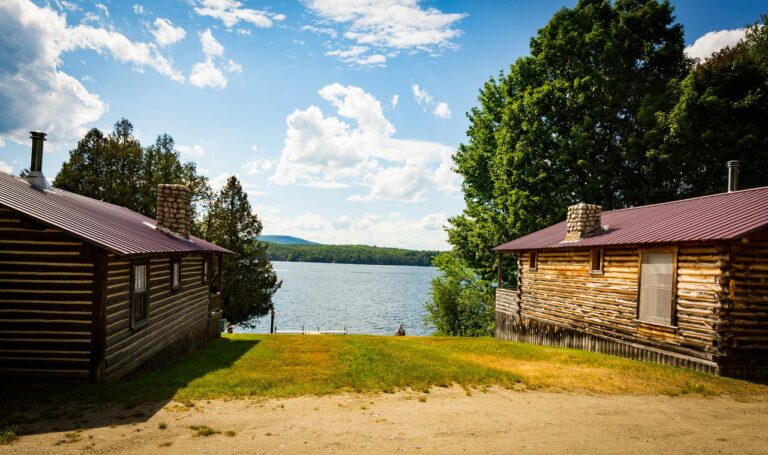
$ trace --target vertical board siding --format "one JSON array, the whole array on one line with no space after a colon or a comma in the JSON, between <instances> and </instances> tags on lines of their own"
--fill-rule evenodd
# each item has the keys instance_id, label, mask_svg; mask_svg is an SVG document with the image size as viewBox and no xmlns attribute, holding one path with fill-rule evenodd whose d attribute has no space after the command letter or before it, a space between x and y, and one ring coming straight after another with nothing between
<instances>
[{"instance_id":1,"label":"vertical board siding","mask_svg":"<svg viewBox=\"0 0 768 455\"><path fill-rule=\"evenodd\" d=\"M727 278L723 284L723 304L721 328L722 348L725 352L724 368L728 374L740 376L768 377L768 228L744 238L730 243L729 250L731 260L727 272Z\"/></svg>"},{"instance_id":2,"label":"vertical board siding","mask_svg":"<svg viewBox=\"0 0 768 455\"><path fill-rule=\"evenodd\" d=\"M497 337L509 339L520 339L516 331L524 331L526 341L552 345L564 345L631 357L642 360L655 359L664 363L692 365L705 371L714 371L719 357L718 342L720 335L718 331L720 300L724 270L727 266L728 255L721 244L682 244L677 246L677 278L675 290L676 302L674 327L660 326L637 321L640 248L634 246L605 248L603 274L590 274L590 249L555 249L538 251L538 263L536 271L528 269L529 253L522 253L519 258L519 282L517 290L497 289ZM509 310L518 307L518 313Z\"/></svg>"},{"instance_id":3,"label":"vertical board siding","mask_svg":"<svg viewBox=\"0 0 768 455\"><path fill-rule=\"evenodd\" d=\"M202 330L207 332L209 312L209 296L208 285L202 283L202 267L203 255L190 255L182 256L181 279L182 284L179 290L171 291L170 257L151 258L149 262L149 324L133 331L130 327L130 261L110 254L108 272L106 322L106 381L117 380L133 372L162 351L192 333Z\"/></svg>"},{"instance_id":4,"label":"vertical board siding","mask_svg":"<svg viewBox=\"0 0 768 455\"><path fill-rule=\"evenodd\" d=\"M93 260L84 253L89 249L83 243L59 230L35 225L12 210L0 206L0 375L42 378L85 379L89 377L92 329Z\"/></svg>"}]
</instances>

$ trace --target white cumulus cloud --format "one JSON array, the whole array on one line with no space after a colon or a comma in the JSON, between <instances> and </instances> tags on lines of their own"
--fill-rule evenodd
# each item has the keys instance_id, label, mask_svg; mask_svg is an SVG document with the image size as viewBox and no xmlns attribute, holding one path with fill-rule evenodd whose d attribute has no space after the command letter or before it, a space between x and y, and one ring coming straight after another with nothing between
<instances>
[{"instance_id":1,"label":"white cumulus cloud","mask_svg":"<svg viewBox=\"0 0 768 455\"><path fill-rule=\"evenodd\" d=\"M276 160L271 160L257 157L245 163L242 167L247 175L257 175L272 171L276 164Z\"/></svg>"},{"instance_id":2,"label":"white cumulus cloud","mask_svg":"<svg viewBox=\"0 0 768 455\"><path fill-rule=\"evenodd\" d=\"M3 161L0 161L0 172L3 172L9 174L13 173L13 167L7 164Z\"/></svg>"},{"instance_id":3,"label":"white cumulus cloud","mask_svg":"<svg viewBox=\"0 0 768 455\"><path fill-rule=\"evenodd\" d=\"M224 67L225 71L232 73L241 73L243 70L243 66L234 61L230 59L230 61L229 59Z\"/></svg>"},{"instance_id":4,"label":"white cumulus cloud","mask_svg":"<svg viewBox=\"0 0 768 455\"><path fill-rule=\"evenodd\" d=\"M205 156L206 152L205 148L201 145L195 144L191 146L181 145L177 145L176 147L182 155L197 157Z\"/></svg>"},{"instance_id":5,"label":"white cumulus cloud","mask_svg":"<svg viewBox=\"0 0 768 455\"><path fill-rule=\"evenodd\" d=\"M416 103L424 109L431 106L435 106L432 113L435 117L442 119L451 119L452 114L448 105L446 102L435 102L434 99L427 90L414 83L411 87Z\"/></svg>"},{"instance_id":6,"label":"white cumulus cloud","mask_svg":"<svg viewBox=\"0 0 768 455\"><path fill-rule=\"evenodd\" d=\"M399 102L399 95L396 94L392 96L390 103L389 109L392 110L396 109L397 106Z\"/></svg>"},{"instance_id":7,"label":"white cumulus cloud","mask_svg":"<svg viewBox=\"0 0 768 455\"><path fill-rule=\"evenodd\" d=\"M59 7L60 10L77 11L80 9L77 5L72 3L65 0L55 0L55 4Z\"/></svg>"},{"instance_id":8,"label":"white cumulus cloud","mask_svg":"<svg viewBox=\"0 0 768 455\"><path fill-rule=\"evenodd\" d=\"M426 167L424 162L419 160L408 160L404 166L398 167L391 167L383 170L375 176L370 195L372 199L389 200L394 200L412 202L418 202L423 200L422 196L429 184L429 171Z\"/></svg>"},{"instance_id":9,"label":"white cumulus cloud","mask_svg":"<svg viewBox=\"0 0 768 455\"><path fill-rule=\"evenodd\" d=\"M426 90L421 88L418 84L412 84L412 91L417 104L422 105L427 105L433 103L433 98Z\"/></svg>"},{"instance_id":10,"label":"white cumulus cloud","mask_svg":"<svg viewBox=\"0 0 768 455\"><path fill-rule=\"evenodd\" d=\"M358 87L335 83L324 87L317 93L336 109L336 116L325 116L318 106L310 106L303 110L296 110L286 118L287 128L283 148L270 181L279 184L295 184L326 188L339 188L358 186L369 188L369 193L350 196L349 201L389 200L415 202L424 200L424 194L429 188L450 192L456 189L458 176L450 171L450 157L453 151L451 147L436 142L395 138L396 127L385 117L381 102Z\"/></svg>"},{"instance_id":11,"label":"white cumulus cloud","mask_svg":"<svg viewBox=\"0 0 768 455\"><path fill-rule=\"evenodd\" d=\"M220 43L213 35L210 29L207 29L200 34L200 41L205 59L193 65L190 76L190 83L195 86L200 88L204 88L208 87L222 89L226 87L228 82L227 78L224 74L224 71L232 73L241 73L243 69L241 65L231 59L225 62L223 61L224 51L224 47Z\"/></svg>"},{"instance_id":12,"label":"white cumulus cloud","mask_svg":"<svg viewBox=\"0 0 768 455\"><path fill-rule=\"evenodd\" d=\"M154 28L149 31L155 38L156 43L161 47L170 45L178 42L185 38L187 32L181 27L174 27L172 23L169 19L161 18L156 18L154 24Z\"/></svg>"},{"instance_id":13,"label":"white cumulus cloud","mask_svg":"<svg viewBox=\"0 0 768 455\"><path fill-rule=\"evenodd\" d=\"M245 8L241 2L233 0L197 0L195 4L194 10L198 15L211 17L220 20L227 28L231 28L240 22L244 22L260 28L268 28L272 27L274 21L283 21L286 15L272 13L268 11Z\"/></svg>"},{"instance_id":14,"label":"white cumulus cloud","mask_svg":"<svg viewBox=\"0 0 768 455\"><path fill-rule=\"evenodd\" d=\"M445 102L439 102L433 111L433 115L438 118L445 119L450 119L452 115L447 103Z\"/></svg>"},{"instance_id":15,"label":"white cumulus cloud","mask_svg":"<svg viewBox=\"0 0 768 455\"><path fill-rule=\"evenodd\" d=\"M210 57L223 55L224 48L216 39L213 35L210 29L206 29L205 31L200 34L200 39L204 54Z\"/></svg>"},{"instance_id":16,"label":"white cumulus cloud","mask_svg":"<svg viewBox=\"0 0 768 455\"><path fill-rule=\"evenodd\" d=\"M109 10L108 10L107 6L101 3L96 3L95 6L98 10L102 12L107 18L110 16Z\"/></svg>"},{"instance_id":17,"label":"white cumulus cloud","mask_svg":"<svg viewBox=\"0 0 768 455\"><path fill-rule=\"evenodd\" d=\"M343 41L359 46L372 47L383 50L375 53L382 56L389 51L396 53L401 50L416 52L423 51L434 55L443 49L458 47L454 41L463 33L455 27L466 14L454 13L446 13L434 7L422 7L419 0L304 0L304 4L309 11L316 15L321 23L337 24L346 29L342 34ZM309 26L318 31L319 27ZM336 37L331 32L329 36Z\"/></svg>"},{"instance_id":18,"label":"white cumulus cloud","mask_svg":"<svg viewBox=\"0 0 768 455\"><path fill-rule=\"evenodd\" d=\"M4 31L0 54L0 134L21 143L27 143L27 133L31 128L48 132L51 146L75 140L85 133L87 125L99 119L108 108L97 94L89 92L80 81L60 69L63 54L78 50L92 50L111 57L116 61L132 65L138 72L149 68L174 81L183 82L184 76L174 68L171 60L161 55L155 43L133 42L117 31L83 24L72 26L67 24L66 16L48 7L40 7L27 0L0 1L0 30Z\"/></svg>"},{"instance_id":19,"label":"white cumulus cloud","mask_svg":"<svg viewBox=\"0 0 768 455\"><path fill-rule=\"evenodd\" d=\"M222 89L226 87L228 82L226 77L223 73L214 63L210 57L203 61L195 63L192 68L189 79L191 84L200 88L206 88L206 87Z\"/></svg>"},{"instance_id":20,"label":"white cumulus cloud","mask_svg":"<svg viewBox=\"0 0 768 455\"><path fill-rule=\"evenodd\" d=\"M303 32L311 32L319 34L325 34L333 38L337 38L337 33L334 29L326 27L319 27L311 25L302 26L300 30Z\"/></svg>"},{"instance_id":21,"label":"white cumulus cloud","mask_svg":"<svg viewBox=\"0 0 768 455\"><path fill-rule=\"evenodd\" d=\"M732 46L738 43L745 35L747 29L734 29L732 30L725 30L709 32L699 38L692 44L685 49L685 53L690 57L699 59L703 61L710 57L714 53L728 46Z\"/></svg>"}]
</instances>

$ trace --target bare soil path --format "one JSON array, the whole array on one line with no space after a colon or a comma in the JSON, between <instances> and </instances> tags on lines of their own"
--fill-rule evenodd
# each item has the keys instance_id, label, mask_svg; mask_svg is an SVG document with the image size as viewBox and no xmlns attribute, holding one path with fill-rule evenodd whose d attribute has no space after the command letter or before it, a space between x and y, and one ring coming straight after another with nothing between
<instances>
[{"instance_id":1,"label":"bare soil path","mask_svg":"<svg viewBox=\"0 0 768 455\"><path fill-rule=\"evenodd\" d=\"M459 387L431 389L430 393L408 392L372 395L354 394L262 400L214 400L183 404L171 402L161 407L125 409L121 408L84 411L86 429L79 432L55 431L56 420L31 424L33 434L25 435L11 445L0 446L0 454L84 453L171 454L334 453L427 453L431 454L488 453L746 453L768 453L768 396L750 397L681 397L522 392L497 388L467 392ZM205 437L206 427L216 433Z\"/></svg>"}]
</instances>

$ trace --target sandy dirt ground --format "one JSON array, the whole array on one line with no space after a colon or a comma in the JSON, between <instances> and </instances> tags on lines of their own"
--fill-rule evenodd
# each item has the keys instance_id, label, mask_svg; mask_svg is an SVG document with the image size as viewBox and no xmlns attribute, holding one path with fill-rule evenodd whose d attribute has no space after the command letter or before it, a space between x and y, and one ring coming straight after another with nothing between
<instances>
[{"instance_id":1,"label":"sandy dirt ground","mask_svg":"<svg viewBox=\"0 0 768 455\"><path fill-rule=\"evenodd\" d=\"M473 453L768 453L768 397L732 398L616 396L512 391L500 389L467 392L456 388L432 389L429 393L413 392L373 395L344 395L266 400L214 400L183 404L174 402L127 410L120 408L85 411L79 419L87 421L78 432L61 430L72 423L63 418L38 422L25 427L33 433L25 435L11 445L0 446L0 454L76 453L187 454L323 453L328 454L365 453L421 453L438 454ZM192 427L206 426L218 432L209 436L199 436Z\"/></svg>"}]
</instances>

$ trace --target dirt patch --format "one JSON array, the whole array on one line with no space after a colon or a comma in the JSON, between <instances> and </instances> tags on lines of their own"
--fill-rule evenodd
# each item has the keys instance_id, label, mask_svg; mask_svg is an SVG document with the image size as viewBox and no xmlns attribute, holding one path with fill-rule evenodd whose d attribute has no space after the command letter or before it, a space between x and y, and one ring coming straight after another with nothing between
<instances>
[{"instance_id":1,"label":"dirt patch","mask_svg":"<svg viewBox=\"0 0 768 455\"><path fill-rule=\"evenodd\" d=\"M513 391L501 389L467 391L454 387L433 389L428 393L414 392L374 395L357 394L270 400L212 400L183 404L172 402L139 420L100 424L125 410L107 409L85 411L81 421L92 423L79 430L58 430L52 427L63 423L47 420L23 425L20 429L29 433L10 445L0 446L0 454L13 453L28 455L40 453L212 453L466 453L768 453L768 396L731 398L596 395Z\"/></svg>"}]
</instances>

